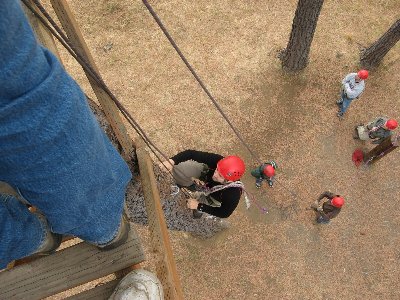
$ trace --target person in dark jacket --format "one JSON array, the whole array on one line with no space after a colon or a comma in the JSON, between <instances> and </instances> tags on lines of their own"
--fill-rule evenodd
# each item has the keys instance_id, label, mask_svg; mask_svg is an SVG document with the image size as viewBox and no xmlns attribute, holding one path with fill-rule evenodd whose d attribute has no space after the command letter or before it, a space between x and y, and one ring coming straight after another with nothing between
<instances>
[{"instance_id":1,"label":"person in dark jacket","mask_svg":"<svg viewBox=\"0 0 400 300\"><path fill-rule=\"evenodd\" d=\"M272 160L262 164L258 167L255 169L251 170L251 175L256 178L256 183L255 181L256 188L261 188L263 181L265 181L269 184L267 185L272 188L273 186L274 181L275 171L278 167L275 161Z\"/></svg>"},{"instance_id":2,"label":"person in dark jacket","mask_svg":"<svg viewBox=\"0 0 400 300\"><path fill-rule=\"evenodd\" d=\"M163 163L173 174L175 180L180 187L185 187L192 192L192 197L188 199L187 204L188 208L209 214L221 218L226 218L230 216L236 208L239 202L244 186L239 180L245 171L245 165L242 159L237 156L228 156L224 157L218 154L211 153L192 150L185 150L170 158L169 161Z\"/></svg>"},{"instance_id":3,"label":"person in dark jacket","mask_svg":"<svg viewBox=\"0 0 400 300\"><path fill-rule=\"evenodd\" d=\"M315 210L317 216L316 220L318 224L319 223L328 224L332 218L335 218L339 213L344 203L344 198L341 196L328 191L323 192L317 200L310 207Z\"/></svg>"},{"instance_id":4,"label":"person in dark jacket","mask_svg":"<svg viewBox=\"0 0 400 300\"><path fill-rule=\"evenodd\" d=\"M365 125L360 125L356 127L356 133L354 136L355 139L366 140L371 140L371 144L379 144L388 137L392 135L393 130L397 128L398 122L394 119L390 119L384 115L373 120Z\"/></svg>"}]
</instances>

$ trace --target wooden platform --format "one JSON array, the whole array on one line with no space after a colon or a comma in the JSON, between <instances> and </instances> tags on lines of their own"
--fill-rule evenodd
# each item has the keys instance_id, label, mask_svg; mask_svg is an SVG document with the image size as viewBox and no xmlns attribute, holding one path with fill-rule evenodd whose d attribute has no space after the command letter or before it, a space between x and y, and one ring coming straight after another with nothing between
<instances>
[{"instance_id":1,"label":"wooden platform","mask_svg":"<svg viewBox=\"0 0 400 300\"><path fill-rule=\"evenodd\" d=\"M101 251L89 244L83 242L65 249L59 251L52 255L40 258L29 263L24 264L5 271L0 272L0 299L30 299L28 300L41 299L53 295L91 281L125 269L144 261L144 254L138 237L134 229L131 229L128 240L122 245L115 249L108 251ZM67 299L108 299L118 282L117 279L108 283L69 298Z\"/></svg>"}]
</instances>

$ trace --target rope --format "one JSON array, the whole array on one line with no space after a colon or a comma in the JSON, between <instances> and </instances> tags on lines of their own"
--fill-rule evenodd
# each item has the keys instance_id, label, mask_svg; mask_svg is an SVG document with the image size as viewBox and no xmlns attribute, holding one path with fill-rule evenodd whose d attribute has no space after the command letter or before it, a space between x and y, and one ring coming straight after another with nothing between
<instances>
[{"instance_id":1,"label":"rope","mask_svg":"<svg viewBox=\"0 0 400 300\"><path fill-rule=\"evenodd\" d=\"M179 56L185 64L191 73L204 91L231 128L241 142L246 148L252 156L260 165L263 163L259 156L253 151L251 149L244 140L241 135L232 124L220 106L212 95L208 90L202 81L181 51L174 40L169 33L159 17L147 0L141 0L146 7L170 43L176 51ZM274 180L281 185L287 192L289 192L294 199L298 198L297 194L293 191L288 188L282 183L276 179Z\"/></svg>"},{"instance_id":2,"label":"rope","mask_svg":"<svg viewBox=\"0 0 400 300\"><path fill-rule=\"evenodd\" d=\"M208 90L202 81L193 68L189 63L173 39L170 35L160 19L153 9L147 1L148 0L142 0L142 1L149 11L152 16L163 32L167 38L182 60L185 64L196 80L213 103L234 132L238 138L256 160L261 164L262 162L260 158L253 152L244 140L240 134L232 124L222 109Z\"/></svg>"},{"instance_id":3,"label":"rope","mask_svg":"<svg viewBox=\"0 0 400 300\"><path fill-rule=\"evenodd\" d=\"M169 158L152 142L144 131L137 122L110 90L99 75L86 60L76 49L69 40L68 38L55 22L38 0L32 0L35 5L53 27L50 26L47 22L30 4L27 0L21 0L24 4L40 21L77 61L93 80L105 91L121 112L124 117L146 144L155 156L163 165L167 169L172 177L172 174L164 163L164 162L154 150L155 149L166 161ZM184 191L186 196L191 196L186 192Z\"/></svg>"},{"instance_id":4,"label":"rope","mask_svg":"<svg viewBox=\"0 0 400 300\"><path fill-rule=\"evenodd\" d=\"M38 0L32 0L35 5L45 17L47 21L31 6L27 0L21 0L27 7L40 21L77 61L87 73L107 94L116 105L124 117L146 144L154 155L159 160L172 176L172 174L156 152L157 151L166 161L168 158L150 139L144 131L122 104L109 89L100 76L72 44L67 37L55 22ZM146 0L142 0L144 4L176 51L191 73L226 121L241 142L246 148L255 160L262 164L262 162L258 155L250 148L219 105L185 57L175 42L170 35L158 16L150 5ZM294 199L296 199L297 194L288 188L282 183L275 178L275 182L279 183L285 190L291 194ZM46 22L48 21L53 27L53 28ZM184 192L187 196L191 196L189 194Z\"/></svg>"}]
</instances>

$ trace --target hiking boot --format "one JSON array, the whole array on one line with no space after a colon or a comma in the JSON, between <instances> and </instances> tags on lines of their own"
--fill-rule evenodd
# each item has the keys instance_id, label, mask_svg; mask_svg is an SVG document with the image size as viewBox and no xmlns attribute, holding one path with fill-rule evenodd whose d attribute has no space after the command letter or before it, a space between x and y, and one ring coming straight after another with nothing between
<instances>
[{"instance_id":1,"label":"hiking boot","mask_svg":"<svg viewBox=\"0 0 400 300\"><path fill-rule=\"evenodd\" d=\"M256 187L257 188L261 188L262 186L263 179L261 178L257 178L255 183Z\"/></svg>"},{"instance_id":2,"label":"hiking boot","mask_svg":"<svg viewBox=\"0 0 400 300\"><path fill-rule=\"evenodd\" d=\"M124 300L128 299L143 300L163 300L164 298L163 290L162 285L158 278L152 273L142 269L139 269L132 271L125 276L121 280L108 300Z\"/></svg>"},{"instance_id":3,"label":"hiking boot","mask_svg":"<svg viewBox=\"0 0 400 300\"><path fill-rule=\"evenodd\" d=\"M344 118L344 113L342 112L338 112L337 115L339 119L339 120L343 120Z\"/></svg>"},{"instance_id":4,"label":"hiking boot","mask_svg":"<svg viewBox=\"0 0 400 300\"><path fill-rule=\"evenodd\" d=\"M121 245L125 243L128 238L128 234L130 230L130 224L127 216L125 212L124 210L121 220L121 223L118 231L115 237L109 242L105 244L99 245L96 246L101 250L105 250L105 251L114 249Z\"/></svg>"},{"instance_id":5,"label":"hiking boot","mask_svg":"<svg viewBox=\"0 0 400 300\"><path fill-rule=\"evenodd\" d=\"M55 233L54 233L50 231L50 227L47 220L44 215L37 211L34 213L40 221L41 223L45 225L44 228L46 231L46 235L45 239L38 249L37 248L36 252L33 254L41 256L49 255L55 252L56 250L60 245L62 241L62 235Z\"/></svg>"}]
</instances>

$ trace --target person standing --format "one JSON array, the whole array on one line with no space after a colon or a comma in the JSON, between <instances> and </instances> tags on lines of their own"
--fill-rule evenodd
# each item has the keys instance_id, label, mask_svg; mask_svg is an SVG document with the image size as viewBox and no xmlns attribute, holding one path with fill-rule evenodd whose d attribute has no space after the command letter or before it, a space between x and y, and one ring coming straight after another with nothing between
<instances>
[{"instance_id":1,"label":"person standing","mask_svg":"<svg viewBox=\"0 0 400 300\"><path fill-rule=\"evenodd\" d=\"M262 182L265 180L272 189L273 186L275 173L275 169L279 168L278 167L276 163L276 162L271 160L271 161L266 162L261 165L257 168L251 171L251 175L256 178L256 180L255 184L258 189L262 186Z\"/></svg>"},{"instance_id":2,"label":"person standing","mask_svg":"<svg viewBox=\"0 0 400 300\"><path fill-rule=\"evenodd\" d=\"M129 225L123 212L126 187L132 176L128 166L101 129L89 107L84 94L78 85L66 72L61 64L51 52L39 45L21 7L20 1L12 0L4 0L0 7L0 181L6 182L18 192L22 201L14 196L0 192L0 269L5 267L9 262L38 252L48 254L57 248L61 240L61 235L74 235L105 250L117 246L126 239ZM26 204L37 207L38 213L30 213Z\"/></svg>"},{"instance_id":3,"label":"person standing","mask_svg":"<svg viewBox=\"0 0 400 300\"><path fill-rule=\"evenodd\" d=\"M394 119L390 119L387 117L382 116L373 120L365 125L360 125L356 127L356 134L354 137L355 139L366 140L372 140L371 143L374 144L379 144L387 137L392 135L392 131L397 128L398 122Z\"/></svg>"},{"instance_id":4,"label":"person standing","mask_svg":"<svg viewBox=\"0 0 400 300\"><path fill-rule=\"evenodd\" d=\"M316 214L316 219L317 223L321 224L326 224L330 223L330 220L336 217L340 212L341 208L344 204L344 198L341 196L328 191L323 192L317 200L310 207L315 210Z\"/></svg>"},{"instance_id":5,"label":"person standing","mask_svg":"<svg viewBox=\"0 0 400 300\"><path fill-rule=\"evenodd\" d=\"M369 74L367 70L361 70L356 73L349 73L342 81L341 98L337 102L339 107L339 111L337 115L341 120L344 114L353 100L358 98L365 89L365 84L364 80L367 79Z\"/></svg>"}]
</instances>

